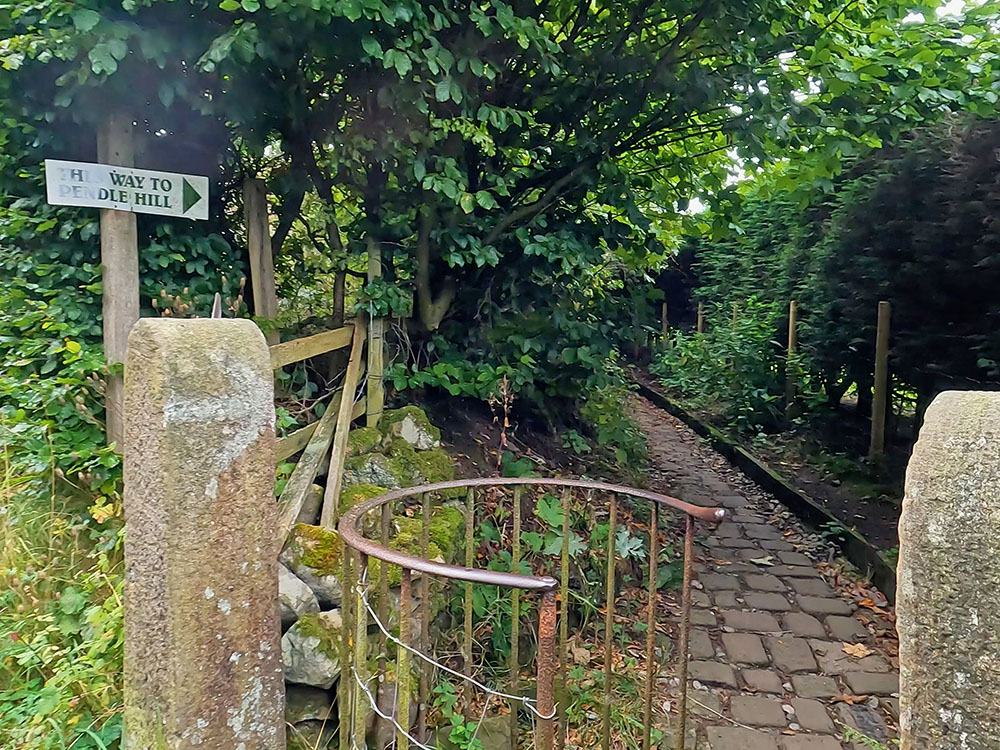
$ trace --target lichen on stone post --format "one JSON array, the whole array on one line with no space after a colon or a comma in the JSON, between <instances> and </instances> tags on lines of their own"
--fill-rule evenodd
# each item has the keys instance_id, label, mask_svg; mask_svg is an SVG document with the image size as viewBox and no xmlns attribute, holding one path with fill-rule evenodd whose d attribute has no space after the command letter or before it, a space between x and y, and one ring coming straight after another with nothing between
<instances>
[{"instance_id":1,"label":"lichen on stone post","mask_svg":"<svg viewBox=\"0 0 1000 750\"><path fill-rule=\"evenodd\" d=\"M907 470L905 495L899 528L900 550L897 574L897 625L900 641L900 720L902 750L993 750L1000 734L1000 499L1000 392L945 392L938 396L928 409Z\"/></svg>"},{"instance_id":2,"label":"lichen on stone post","mask_svg":"<svg viewBox=\"0 0 1000 750\"><path fill-rule=\"evenodd\" d=\"M272 374L267 346L259 329L251 321L143 319L131 331L125 374L125 514L126 518L125 697L125 732L129 750L284 750L283 695L278 598L278 543L274 494L274 414Z\"/></svg>"}]
</instances>

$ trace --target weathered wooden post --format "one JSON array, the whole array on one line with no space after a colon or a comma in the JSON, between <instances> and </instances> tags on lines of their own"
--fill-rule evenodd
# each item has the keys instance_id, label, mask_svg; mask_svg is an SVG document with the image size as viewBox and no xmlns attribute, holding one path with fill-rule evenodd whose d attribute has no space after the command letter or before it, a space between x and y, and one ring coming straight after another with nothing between
<instances>
[{"instance_id":1,"label":"weathered wooden post","mask_svg":"<svg viewBox=\"0 0 1000 750\"><path fill-rule=\"evenodd\" d=\"M796 376L794 362L797 346L797 301L792 299L789 303L789 317L786 359L785 397L786 411L786 418L790 419L795 416L795 402L797 390Z\"/></svg>"},{"instance_id":2,"label":"weathered wooden post","mask_svg":"<svg viewBox=\"0 0 1000 750\"><path fill-rule=\"evenodd\" d=\"M384 408L384 385L383 381L384 361L384 342L385 318L372 315L369 325L368 372L366 414L366 427L377 427ZM373 238L368 239L368 279L370 283L382 277L382 261L380 244Z\"/></svg>"},{"instance_id":3,"label":"weathered wooden post","mask_svg":"<svg viewBox=\"0 0 1000 750\"><path fill-rule=\"evenodd\" d=\"M700 334L704 332L704 310L703 303L699 301L697 309L697 318L696 331Z\"/></svg>"},{"instance_id":4,"label":"weathered wooden post","mask_svg":"<svg viewBox=\"0 0 1000 750\"><path fill-rule=\"evenodd\" d=\"M129 211L103 208L100 212L100 233L102 276L103 349L108 366L114 368L125 361L129 332L139 317L139 274L136 215ZM133 117L116 110L105 120L98 134L98 159L101 163L129 167L134 167ZM106 433L108 443L116 443L120 452L123 438L123 376L119 371L108 375L105 393L106 417Z\"/></svg>"},{"instance_id":5,"label":"weathered wooden post","mask_svg":"<svg viewBox=\"0 0 1000 750\"><path fill-rule=\"evenodd\" d=\"M267 198L266 193L266 186L263 180L249 177L244 183L243 189L244 203L244 213L247 235L251 282L255 315L263 320L274 321L278 312ZM278 330L269 330L266 336L268 344L277 344L281 340Z\"/></svg>"},{"instance_id":6,"label":"weathered wooden post","mask_svg":"<svg viewBox=\"0 0 1000 750\"><path fill-rule=\"evenodd\" d=\"M737 325L738 319L738 303L734 302L732 304L732 317L731 324L734 329Z\"/></svg>"},{"instance_id":7,"label":"weathered wooden post","mask_svg":"<svg viewBox=\"0 0 1000 750\"><path fill-rule=\"evenodd\" d=\"M1000 563L1000 392L951 391L940 394L928 409L907 470L905 493L899 529L899 560L897 570L897 626L900 643L900 717L902 750L985 750L996 748L1000 729Z\"/></svg>"},{"instance_id":8,"label":"weathered wooden post","mask_svg":"<svg viewBox=\"0 0 1000 750\"><path fill-rule=\"evenodd\" d=\"M666 301L664 301L661 306L661 327L662 341L664 350L666 349L669 335L668 306Z\"/></svg>"},{"instance_id":9,"label":"weathered wooden post","mask_svg":"<svg viewBox=\"0 0 1000 750\"><path fill-rule=\"evenodd\" d=\"M135 325L129 339L125 384L125 514L128 530L125 546L126 582L124 677L126 738L130 750L285 750L277 559L279 551L274 495L274 415L272 370L268 349L261 331L249 320L143 319Z\"/></svg>"},{"instance_id":10,"label":"weathered wooden post","mask_svg":"<svg viewBox=\"0 0 1000 750\"><path fill-rule=\"evenodd\" d=\"M871 430L869 458L872 463L878 465L883 461L884 455L886 415L888 404L888 365L891 306L888 301L879 301L878 308L873 392L871 419Z\"/></svg>"}]
</instances>

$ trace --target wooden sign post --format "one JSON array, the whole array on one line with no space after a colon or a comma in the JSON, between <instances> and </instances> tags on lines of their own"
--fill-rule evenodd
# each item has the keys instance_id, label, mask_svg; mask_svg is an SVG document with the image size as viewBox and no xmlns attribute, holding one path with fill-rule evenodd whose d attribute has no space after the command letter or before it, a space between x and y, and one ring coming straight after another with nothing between
<instances>
[{"instance_id":1,"label":"wooden sign post","mask_svg":"<svg viewBox=\"0 0 1000 750\"><path fill-rule=\"evenodd\" d=\"M120 371L125 360L129 333L139 317L139 274L136 213L208 219L208 177L135 169L132 116L116 110L108 116L98 132L98 163L45 160L47 202L52 205L99 207L103 298L102 303L104 356L110 371L106 381L105 400L107 441L121 449L123 437L123 377Z\"/></svg>"},{"instance_id":2,"label":"wooden sign post","mask_svg":"<svg viewBox=\"0 0 1000 750\"><path fill-rule=\"evenodd\" d=\"M100 230L102 277L103 348L107 365L112 371L107 379L105 392L107 441L121 451L124 437L123 392L123 376L121 371L126 356L128 337L132 327L139 317L139 277L136 215L128 210L102 209L100 213ZM98 158L103 163L125 167L134 167L134 151L132 118L116 111L105 121L98 136Z\"/></svg>"}]
</instances>

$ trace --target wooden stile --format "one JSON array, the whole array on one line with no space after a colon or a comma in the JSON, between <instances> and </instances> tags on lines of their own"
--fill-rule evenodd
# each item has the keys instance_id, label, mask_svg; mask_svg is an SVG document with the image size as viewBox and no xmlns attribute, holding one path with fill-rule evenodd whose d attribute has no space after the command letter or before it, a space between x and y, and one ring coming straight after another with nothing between
<instances>
[{"instance_id":1,"label":"wooden stile","mask_svg":"<svg viewBox=\"0 0 1000 750\"><path fill-rule=\"evenodd\" d=\"M343 397L343 391L337 391L327 409L315 425L312 436L278 500L279 530L280 539L284 542L295 523L307 494L312 486L320 465L333 439L338 415Z\"/></svg>"},{"instance_id":2,"label":"wooden stile","mask_svg":"<svg viewBox=\"0 0 1000 750\"><path fill-rule=\"evenodd\" d=\"M286 365L320 355L335 350L351 346L354 333L354 325L350 325L335 329L270 346L272 368L277 369Z\"/></svg>"},{"instance_id":3,"label":"wooden stile","mask_svg":"<svg viewBox=\"0 0 1000 750\"><path fill-rule=\"evenodd\" d=\"M355 322L351 353L343 386L343 397L340 403L334 436L327 484L325 490L320 522L322 526L331 527L336 521L346 453L348 435L355 396L361 375L363 362L362 357L365 348L366 326L363 320L358 318Z\"/></svg>"}]
</instances>

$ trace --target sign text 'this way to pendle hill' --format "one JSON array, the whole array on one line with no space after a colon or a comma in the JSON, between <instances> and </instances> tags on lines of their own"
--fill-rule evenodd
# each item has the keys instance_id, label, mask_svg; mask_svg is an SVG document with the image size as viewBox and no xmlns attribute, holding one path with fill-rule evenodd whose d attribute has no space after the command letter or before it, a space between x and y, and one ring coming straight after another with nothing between
<instances>
[{"instance_id":1,"label":"sign text 'this way to pendle hill'","mask_svg":"<svg viewBox=\"0 0 1000 750\"><path fill-rule=\"evenodd\" d=\"M52 160L45 160L47 198L48 204L95 207L204 220L208 218L208 178L204 176L187 175L99 164Z\"/></svg>"}]
</instances>

